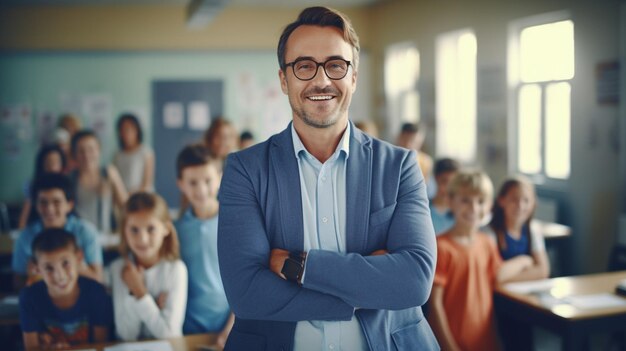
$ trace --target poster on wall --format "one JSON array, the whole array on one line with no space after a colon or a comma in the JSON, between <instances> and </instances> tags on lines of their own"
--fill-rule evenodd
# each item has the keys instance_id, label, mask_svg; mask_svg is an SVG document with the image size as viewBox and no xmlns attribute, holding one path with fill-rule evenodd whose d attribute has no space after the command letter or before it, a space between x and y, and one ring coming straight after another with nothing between
<instances>
[{"instance_id":1,"label":"poster on wall","mask_svg":"<svg viewBox=\"0 0 626 351\"><path fill-rule=\"evenodd\" d=\"M194 101L188 104L188 126L190 130L204 131L209 127L211 118L210 115L210 109L209 104L203 101Z\"/></svg>"},{"instance_id":2,"label":"poster on wall","mask_svg":"<svg viewBox=\"0 0 626 351\"><path fill-rule=\"evenodd\" d=\"M184 123L184 116L183 105L178 102L169 102L163 105L163 125L168 129L179 129L183 127Z\"/></svg>"},{"instance_id":3,"label":"poster on wall","mask_svg":"<svg viewBox=\"0 0 626 351\"><path fill-rule=\"evenodd\" d=\"M112 98L110 94L87 94L82 96L82 112L84 116L85 125L93 130L99 138L103 145L113 139L111 135L111 122L113 118Z\"/></svg>"},{"instance_id":4,"label":"poster on wall","mask_svg":"<svg viewBox=\"0 0 626 351\"><path fill-rule=\"evenodd\" d=\"M46 110L38 111L36 118L36 132L38 141L40 145L52 142L54 142L54 132L56 125L56 119L54 115L51 111Z\"/></svg>"},{"instance_id":5,"label":"poster on wall","mask_svg":"<svg viewBox=\"0 0 626 351\"><path fill-rule=\"evenodd\" d=\"M11 159L17 159L21 157L22 151L24 145L32 143L33 134L32 119L32 110L29 104L24 103L20 104L5 105L0 108L0 129L2 132L2 140L1 151L4 158Z\"/></svg>"}]
</instances>

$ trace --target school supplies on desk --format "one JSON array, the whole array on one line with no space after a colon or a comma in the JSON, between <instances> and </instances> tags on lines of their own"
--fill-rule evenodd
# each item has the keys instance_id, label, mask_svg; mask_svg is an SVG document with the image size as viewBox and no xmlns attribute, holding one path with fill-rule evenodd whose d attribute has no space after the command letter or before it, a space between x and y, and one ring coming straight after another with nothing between
<instances>
[{"instance_id":1,"label":"school supplies on desk","mask_svg":"<svg viewBox=\"0 0 626 351\"><path fill-rule=\"evenodd\" d=\"M119 344L114 346L106 347L105 346L104 351L174 351L170 343L166 341L160 340L162 341L142 342L136 342Z\"/></svg>"}]
</instances>

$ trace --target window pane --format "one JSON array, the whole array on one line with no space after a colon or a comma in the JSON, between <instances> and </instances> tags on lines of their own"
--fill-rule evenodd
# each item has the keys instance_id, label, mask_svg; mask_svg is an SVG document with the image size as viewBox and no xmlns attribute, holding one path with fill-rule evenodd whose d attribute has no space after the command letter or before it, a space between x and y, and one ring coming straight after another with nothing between
<instances>
[{"instance_id":1,"label":"window pane","mask_svg":"<svg viewBox=\"0 0 626 351\"><path fill-rule=\"evenodd\" d=\"M476 150L476 60L477 44L475 34L471 31L465 30L442 35L437 38L436 59L436 89L437 133L436 144L438 157L446 156L455 158L462 162L474 162Z\"/></svg>"},{"instance_id":2,"label":"window pane","mask_svg":"<svg viewBox=\"0 0 626 351\"><path fill-rule=\"evenodd\" d=\"M518 167L521 172L529 174L535 174L541 172L541 88L537 85L526 85L521 87L519 92L518 123L517 129L518 133Z\"/></svg>"},{"instance_id":3,"label":"window pane","mask_svg":"<svg viewBox=\"0 0 626 351\"><path fill-rule=\"evenodd\" d=\"M574 75L574 29L572 21L568 20L566 21L556 22L543 25L528 27L522 30L520 36L520 70L521 80L525 82L530 82L556 80L571 79Z\"/></svg>"},{"instance_id":4,"label":"window pane","mask_svg":"<svg viewBox=\"0 0 626 351\"><path fill-rule=\"evenodd\" d=\"M571 91L569 83L549 84L546 89L546 131L545 135L546 153L546 173L548 177L564 179L569 178L570 168L570 95Z\"/></svg>"}]
</instances>

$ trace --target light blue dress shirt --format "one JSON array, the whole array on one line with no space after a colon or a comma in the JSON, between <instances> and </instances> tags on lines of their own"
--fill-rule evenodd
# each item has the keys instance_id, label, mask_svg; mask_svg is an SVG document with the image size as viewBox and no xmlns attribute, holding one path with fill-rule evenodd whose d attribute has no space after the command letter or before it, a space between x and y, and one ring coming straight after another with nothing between
<instances>
[{"instance_id":1,"label":"light blue dress shirt","mask_svg":"<svg viewBox=\"0 0 626 351\"><path fill-rule=\"evenodd\" d=\"M302 199L304 234L304 252L316 249L346 253L346 162L349 156L350 130L349 122L341 140L332 156L323 164L307 151L292 125L291 129L295 156L298 160ZM302 321L297 323L294 339L294 350L298 351L343 350L367 350L366 342L358 320L354 315L350 321ZM302 282L306 280L306 270Z\"/></svg>"}]
</instances>

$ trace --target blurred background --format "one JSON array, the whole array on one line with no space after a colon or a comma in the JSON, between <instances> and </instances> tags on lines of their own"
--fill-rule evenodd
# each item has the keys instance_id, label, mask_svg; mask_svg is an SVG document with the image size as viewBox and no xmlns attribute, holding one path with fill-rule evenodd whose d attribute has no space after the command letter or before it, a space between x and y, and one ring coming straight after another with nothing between
<instances>
[{"instance_id":1,"label":"blurred background","mask_svg":"<svg viewBox=\"0 0 626 351\"><path fill-rule=\"evenodd\" d=\"M415 122L426 132L423 150L435 158L449 156L486 170L497 187L508 174L525 173L536 183L539 199L536 217L572 228L569 237L549 243L554 276L605 271L611 248L618 242L626 243L626 114L625 102L626 2L615 0L440 1L404 0L267 1L263 0L124 0L0 0L0 197L12 227L24 198L24 186L32 177L35 151L53 130L60 115L70 112L80 118L84 126L94 129L102 142L103 160L108 163L117 147L115 123L120 113L136 113L144 128L144 139L156 152L156 191L175 191L173 158L181 145L200 137L212 119L222 116L232 121L239 131L250 130L259 142L285 127L291 118L287 97L280 92L276 46L283 27L294 19L302 8L313 5L328 5L343 11L351 18L362 43L357 90L349 113L353 121L372 121L378 128L381 138L393 142L403 122Z\"/></svg>"}]
</instances>

